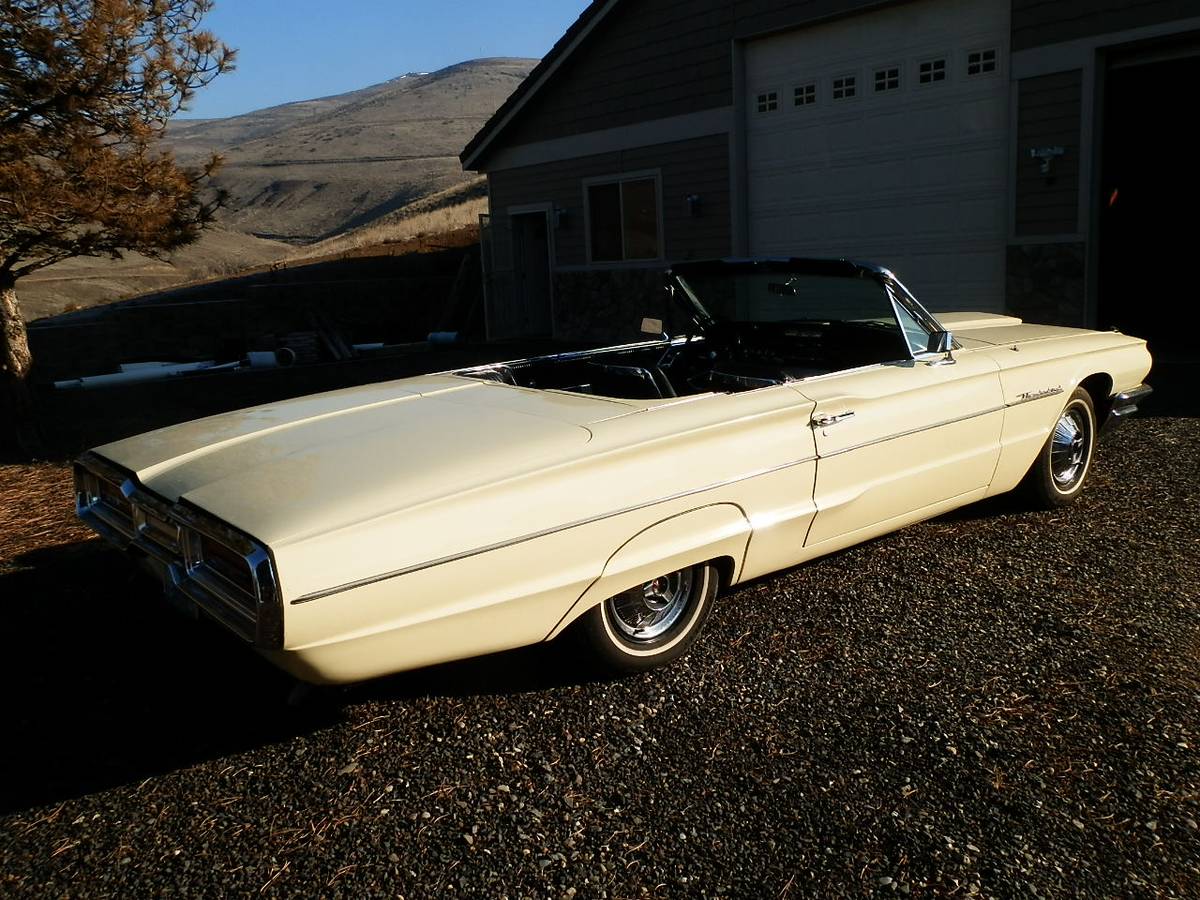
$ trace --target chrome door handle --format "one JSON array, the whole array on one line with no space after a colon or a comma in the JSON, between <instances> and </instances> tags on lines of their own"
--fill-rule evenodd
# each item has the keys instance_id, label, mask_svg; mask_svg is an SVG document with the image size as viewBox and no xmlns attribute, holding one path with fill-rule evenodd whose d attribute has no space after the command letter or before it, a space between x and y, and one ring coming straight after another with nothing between
<instances>
[{"instance_id":1,"label":"chrome door handle","mask_svg":"<svg viewBox=\"0 0 1200 900\"><path fill-rule=\"evenodd\" d=\"M854 417L855 413L852 411L847 411L842 413L831 415L824 415L812 418L812 424L816 427L825 427L836 424Z\"/></svg>"}]
</instances>

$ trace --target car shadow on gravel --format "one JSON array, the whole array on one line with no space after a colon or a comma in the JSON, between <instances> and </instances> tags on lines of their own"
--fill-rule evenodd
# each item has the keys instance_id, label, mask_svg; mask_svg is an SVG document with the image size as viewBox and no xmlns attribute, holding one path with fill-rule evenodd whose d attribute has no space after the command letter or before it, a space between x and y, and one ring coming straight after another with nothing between
<instances>
[{"instance_id":1,"label":"car shadow on gravel","mask_svg":"<svg viewBox=\"0 0 1200 900\"><path fill-rule=\"evenodd\" d=\"M940 515L930 521L936 523L941 522L946 523L1001 519L1008 516L1029 514L1031 510L1030 504L1018 490L983 499Z\"/></svg>"},{"instance_id":2,"label":"car shadow on gravel","mask_svg":"<svg viewBox=\"0 0 1200 900\"><path fill-rule=\"evenodd\" d=\"M461 661L432 666L330 691L335 704L380 701L405 701L431 697L472 697L521 694L596 683L618 677L592 671L578 656L572 657L574 646L568 639L547 644L540 644Z\"/></svg>"},{"instance_id":3,"label":"car shadow on gravel","mask_svg":"<svg viewBox=\"0 0 1200 900\"><path fill-rule=\"evenodd\" d=\"M327 712L297 714L284 703L289 685L261 660L213 628L198 628L164 607L155 583L99 540L42 548L0 566L0 607L9 637L0 665L9 738L0 747L0 813L63 800L192 765L200 761L276 741L320 727L327 721Z\"/></svg>"},{"instance_id":4,"label":"car shadow on gravel","mask_svg":"<svg viewBox=\"0 0 1200 900\"><path fill-rule=\"evenodd\" d=\"M582 680L578 672L559 664L559 647L537 647L421 670L342 689L319 689L298 700L295 683L216 626L186 620L166 607L157 584L128 560L98 540L46 547L0 564L0 610L8 637L0 663L8 739L0 743L0 814L58 802L294 738L339 724L346 704L367 701L402 701L429 696L512 693L547 689Z\"/></svg>"}]
</instances>

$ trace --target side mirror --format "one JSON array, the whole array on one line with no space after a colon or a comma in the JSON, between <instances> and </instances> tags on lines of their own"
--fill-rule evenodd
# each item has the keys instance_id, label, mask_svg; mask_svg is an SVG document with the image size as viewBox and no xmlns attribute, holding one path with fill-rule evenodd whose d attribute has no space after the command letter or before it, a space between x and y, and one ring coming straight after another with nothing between
<instances>
[{"instance_id":1,"label":"side mirror","mask_svg":"<svg viewBox=\"0 0 1200 900\"><path fill-rule=\"evenodd\" d=\"M933 361L929 365L947 365L955 363L952 353L954 342L952 333L948 331L937 331L930 334L927 346L928 353L946 354L941 359Z\"/></svg>"}]
</instances>

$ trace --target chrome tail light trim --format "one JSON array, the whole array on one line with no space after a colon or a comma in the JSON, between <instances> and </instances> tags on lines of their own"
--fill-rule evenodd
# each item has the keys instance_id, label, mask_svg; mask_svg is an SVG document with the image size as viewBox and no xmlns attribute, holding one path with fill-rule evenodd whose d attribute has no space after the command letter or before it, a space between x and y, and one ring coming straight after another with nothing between
<instances>
[{"instance_id":1,"label":"chrome tail light trim","mask_svg":"<svg viewBox=\"0 0 1200 900\"><path fill-rule=\"evenodd\" d=\"M240 637L264 649L279 649L283 643L282 603L274 561L269 551L250 537L199 509L182 502L173 504L143 488L132 475L91 452L78 459L75 464L76 512L81 520L108 541L121 548L142 553L155 563L167 590L179 592ZM205 558L204 543L215 543L230 555L221 554L224 566L239 556L247 568L247 583L239 584ZM116 490L128 503L128 512L110 501Z\"/></svg>"}]
</instances>

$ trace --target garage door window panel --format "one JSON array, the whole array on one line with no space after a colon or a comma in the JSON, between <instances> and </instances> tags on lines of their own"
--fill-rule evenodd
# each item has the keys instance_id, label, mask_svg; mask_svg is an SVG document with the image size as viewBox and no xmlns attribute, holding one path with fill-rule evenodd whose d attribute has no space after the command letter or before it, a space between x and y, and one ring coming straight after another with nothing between
<instances>
[{"instance_id":1,"label":"garage door window panel","mask_svg":"<svg viewBox=\"0 0 1200 900\"><path fill-rule=\"evenodd\" d=\"M998 52L994 47L969 51L967 55L967 76L972 77L981 76L996 73L998 65Z\"/></svg>"},{"instance_id":2,"label":"garage door window panel","mask_svg":"<svg viewBox=\"0 0 1200 900\"><path fill-rule=\"evenodd\" d=\"M842 101L852 99L857 95L857 77L853 74L844 74L846 75L837 76L832 79L832 86L831 95L833 100L838 101Z\"/></svg>"},{"instance_id":3,"label":"garage door window panel","mask_svg":"<svg viewBox=\"0 0 1200 900\"><path fill-rule=\"evenodd\" d=\"M884 93L899 90L901 83L901 69L899 65L877 68L874 73L874 93Z\"/></svg>"},{"instance_id":4,"label":"garage door window panel","mask_svg":"<svg viewBox=\"0 0 1200 900\"><path fill-rule=\"evenodd\" d=\"M589 259L597 263L656 260L662 258L660 218L659 180L657 175L640 175L623 179L603 180L584 184L587 210Z\"/></svg>"},{"instance_id":5,"label":"garage door window panel","mask_svg":"<svg viewBox=\"0 0 1200 900\"><path fill-rule=\"evenodd\" d=\"M947 60L944 56L932 59L920 61L918 65L918 84L922 86L929 86L944 83L947 77Z\"/></svg>"}]
</instances>

